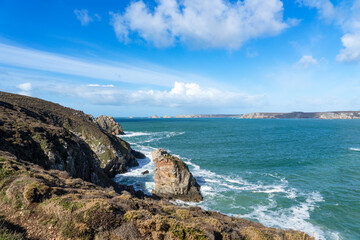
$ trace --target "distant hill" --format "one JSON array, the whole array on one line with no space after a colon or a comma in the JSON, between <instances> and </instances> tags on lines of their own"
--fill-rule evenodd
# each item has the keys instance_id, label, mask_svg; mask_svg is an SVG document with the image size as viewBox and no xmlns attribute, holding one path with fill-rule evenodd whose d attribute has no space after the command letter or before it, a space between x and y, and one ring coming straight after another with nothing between
<instances>
[{"instance_id":1,"label":"distant hill","mask_svg":"<svg viewBox=\"0 0 360 240\"><path fill-rule=\"evenodd\" d=\"M306 118L315 119L360 119L360 111L335 111L331 112L302 112L280 113L259 113L261 112L244 114L239 118L252 119L272 119L291 118L302 119Z\"/></svg>"}]
</instances>

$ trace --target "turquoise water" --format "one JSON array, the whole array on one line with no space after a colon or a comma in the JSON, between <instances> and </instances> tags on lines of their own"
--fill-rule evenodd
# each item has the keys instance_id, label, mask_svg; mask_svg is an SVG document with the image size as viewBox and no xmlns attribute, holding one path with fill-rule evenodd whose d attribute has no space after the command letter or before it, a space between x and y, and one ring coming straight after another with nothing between
<instances>
[{"instance_id":1,"label":"turquoise water","mask_svg":"<svg viewBox=\"0 0 360 240\"><path fill-rule=\"evenodd\" d=\"M135 149L145 152L149 158L152 150L161 147L182 158L188 165L201 186L204 201L196 205L212 210L235 216L240 216L257 221L267 226L285 228L291 228L307 232L319 239L360 239L360 120L302 120L284 119L280 120L258 119L123 119L118 120L129 135L123 137ZM141 189L149 193L154 186L152 171L154 166L150 158L140 161L141 166L128 173L118 176L116 180L125 183L134 184L137 189ZM149 169L151 174L143 176L141 172Z\"/></svg>"}]
</instances>

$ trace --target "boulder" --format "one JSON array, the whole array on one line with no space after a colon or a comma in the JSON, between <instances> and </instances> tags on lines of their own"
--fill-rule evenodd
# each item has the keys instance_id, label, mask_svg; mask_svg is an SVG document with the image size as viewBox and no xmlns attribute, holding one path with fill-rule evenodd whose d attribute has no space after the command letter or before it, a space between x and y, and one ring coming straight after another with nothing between
<instances>
[{"instance_id":1,"label":"boulder","mask_svg":"<svg viewBox=\"0 0 360 240\"><path fill-rule=\"evenodd\" d=\"M140 152L135 150L131 150L131 154L136 158L139 159L144 159L147 157L142 153Z\"/></svg>"},{"instance_id":2,"label":"boulder","mask_svg":"<svg viewBox=\"0 0 360 240\"><path fill-rule=\"evenodd\" d=\"M108 116L102 115L95 119L99 126L106 131L114 135L125 135L125 134L121 125L115 121L113 117L112 116Z\"/></svg>"},{"instance_id":3,"label":"boulder","mask_svg":"<svg viewBox=\"0 0 360 240\"><path fill-rule=\"evenodd\" d=\"M200 193L200 187L196 180L193 176L189 170L187 165L183 161L177 157L173 156L164 150L162 149L158 149L154 151L153 150L152 155L153 161L155 165L154 175L155 189L153 190L153 194L160 197L170 199L177 199L185 201L199 202L203 199Z\"/></svg>"}]
</instances>

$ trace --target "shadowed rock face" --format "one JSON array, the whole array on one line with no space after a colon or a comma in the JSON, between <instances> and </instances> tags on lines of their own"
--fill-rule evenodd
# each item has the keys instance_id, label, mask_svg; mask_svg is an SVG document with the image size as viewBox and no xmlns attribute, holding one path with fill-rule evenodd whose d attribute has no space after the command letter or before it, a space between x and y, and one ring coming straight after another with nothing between
<instances>
[{"instance_id":1,"label":"shadowed rock face","mask_svg":"<svg viewBox=\"0 0 360 240\"><path fill-rule=\"evenodd\" d=\"M155 187L154 194L160 197L172 199L179 199L185 201L189 201L198 202L202 200L202 197L200 193L200 187L196 180L192 175L187 166L182 160L178 158L173 156L162 149L158 149L152 152L152 157L155 164L154 177Z\"/></svg>"},{"instance_id":2,"label":"shadowed rock face","mask_svg":"<svg viewBox=\"0 0 360 240\"><path fill-rule=\"evenodd\" d=\"M133 155L129 144L99 127L92 116L79 111L61 106L60 105L35 98L2 92L0 92L0 150L9 151L18 157L30 162L38 164L46 168L65 170L73 177L77 177L100 184L104 178L108 181L104 174L111 178L119 173L126 172L130 167L139 165Z\"/></svg>"},{"instance_id":3,"label":"shadowed rock face","mask_svg":"<svg viewBox=\"0 0 360 240\"><path fill-rule=\"evenodd\" d=\"M112 116L108 116L102 115L95 119L99 126L106 131L114 135L124 135L123 129L121 125L115 121L113 117Z\"/></svg>"}]
</instances>

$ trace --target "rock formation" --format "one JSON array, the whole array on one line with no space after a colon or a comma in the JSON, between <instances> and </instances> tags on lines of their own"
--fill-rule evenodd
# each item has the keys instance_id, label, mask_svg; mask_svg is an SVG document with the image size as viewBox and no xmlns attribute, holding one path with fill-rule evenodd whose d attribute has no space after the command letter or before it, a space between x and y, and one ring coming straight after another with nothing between
<instances>
[{"instance_id":1,"label":"rock formation","mask_svg":"<svg viewBox=\"0 0 360 240\"><path fill-rule=\"evenodd\" d=\"M49 168L68 171L71 176L94 182L101 182L102 174L105 173L111 178L120 173L126 172L130 167L139 165L136 160L128 143L104 130L97 125L93 117L82 112L61 106L60 105L35 98L2 92L0 92L0 150L9 151L21 159L38 164L46 168Z\"/></svg>"},{"instance_id":2,"label":"rock formation","mask_svg":"<svg viewBox=\"0 0 360 240\"><path fill-rule=\"evenodd\" d=\"M101 128L114 135L124 135L123 129L121 125L115 121L113 117L112 116L108 116L102 115L95 119L98 124Z\"/></svg>"},{"instance_id":3,"label":"rock formation","mask_svg":"<svg viewBox=\"0 0 360 240\"><path fill-rule=\"evenodd\" d=\"M155 164L154 177L155 187L154 194L160 197L172 199L178 199L186 201L191 201L198 202L202 200L202 197L200 193L200 187L196 180L192 175L187 166L182 160L168 153L162 149L158 149L152 152L152 157Z\"/></svg>"},{"instance_id":4,"label":"rock formation","mask_svg":"<svg viewBox=\"0 0 360 240\"><path fill-rule=\"evenodd\" d=\"M161 118L157 115L153 115L148 118L150 118L154 119Z\"/></svg>"}]
</instances>

